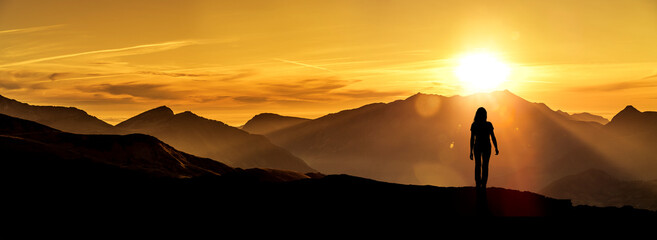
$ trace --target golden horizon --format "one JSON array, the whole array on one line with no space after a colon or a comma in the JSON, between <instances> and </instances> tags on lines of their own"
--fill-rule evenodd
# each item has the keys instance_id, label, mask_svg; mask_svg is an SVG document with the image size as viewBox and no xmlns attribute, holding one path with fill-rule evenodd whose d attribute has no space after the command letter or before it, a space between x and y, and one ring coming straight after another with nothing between
<instances>
[{"instance_id":1,"label":"golden horizon","mask_svg":"<svg viewBox=\"0 0 657 240\"><path fill-rule=\"evenodd\" d=\"M92 2L77 0L65 1L27 1L0 1L0 95L35 105L74 106L110 123L120 121L157 106L166 105L177 111L190 111L237 127L261 112L311 118L376 102L388 102L405 98L419 92L449 96L482 91L507 89L528 101L545 103L552 108L568 112L589 112L609 119L626 105L633 105L644 111L657 110L657 45L657 3L649 0L602 2L590 0L571 2L518 1L510 0L495 3L480 1L456 2L422 0L408 1L276 1L254 0L235 2L196 0L183 3L167 1L132 1ZM455 75L464 54L477 52L480 48L492 52L499 63L488 61L497 71L484 66L468 67L465 74Z\"/></svg>"}]
</instances>

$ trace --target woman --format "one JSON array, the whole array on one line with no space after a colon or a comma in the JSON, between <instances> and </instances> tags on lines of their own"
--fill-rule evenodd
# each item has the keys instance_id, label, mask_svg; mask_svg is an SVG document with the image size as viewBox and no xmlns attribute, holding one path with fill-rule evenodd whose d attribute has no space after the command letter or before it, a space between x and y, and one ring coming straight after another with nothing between
<instances>
[{"instance_id":1,"label":"woman","mask_svg":"<svg viewBox=\"0 0 657 240\"><path fill-rule=\"evenodd\" d=\"M473 160L473 155L474 153L475 165L475 177L476 187L485 189L488 176L488 169L491 152L491 146L490 139L492 138L493 145L495 146L495 152L497 156L499 154L496 137L495 137L492 123L487 121L487 111L482 107L477 109L471 128L470 149L470 159Z\"/></svg>"}]
</instances>

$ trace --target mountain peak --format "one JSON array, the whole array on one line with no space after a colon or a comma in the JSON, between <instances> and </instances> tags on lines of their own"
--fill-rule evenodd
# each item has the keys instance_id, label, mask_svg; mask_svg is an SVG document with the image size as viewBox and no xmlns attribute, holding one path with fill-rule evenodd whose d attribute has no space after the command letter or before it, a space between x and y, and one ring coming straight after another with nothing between
<instances>
[{"instance_id":1,"label":"mountain peak","mask_svg":"<svg viewBox=\"0 0 657 240\"><path fill-rule=\"evenodd\" d=\"M176 116L183 117L201 117L197 115L190 111L185 111L177 114L176 115Z\"/></svg>"},{"instance_id":2,"label":"mountain peak","mask_svg":"<svg viewBox=\"0 0 657 240\"><path fill-rule=\"evenodd\" d=\"M150 125L151 124L157 123L170 119L174 114L172 110L166 106L160 106L137 115L116 125L117 127L128 128L138 128Z\"/></svg>"},{"instance_id":3,"label":"mountain peak","mask_svg":"<svg viewBox=\"0 0 657 240\"><path fill-rule=\"evenodd\" d=\"M309 119L296 117L284 116L278 114L272 113L260 113L245 123L242 129L250 133L263 135L269 133L305 122L310 121Z\"/></svg>"},{"instance_id":4,"label":"mountain peak","mask_svg":"<svg viewBox=\"0 0 657 240\"><path fill-rule=\"evenodd\" d=\"M633 112L638 113L636 112L640 113L640 111L636 109L636 108L631 105L627 105L621 112Z\"/></svg>"},{"instance_id":5,"label":"mountain peak","mask_svg":"<svg viewBox=\"0 0 657 240\"><path fill-rule=\"evenodd\" d=\"M610 122L615 122L634 119L641 115L641 112L631 105L627 105L627 106L612 118Z\"/></svg>"},{"instance_id":6,"label":"mountain peak","mask_svg":"<svg viewBox=\"0 0 657 240\"><path fill-rule=\"evenodd\" d=\"M146 113L150 112L153 113L157 112L157 113L169 115L173 115L173 110L168 107L164 105L147 111L148 112L144 112Z\"/></svg>"}]
</instances>

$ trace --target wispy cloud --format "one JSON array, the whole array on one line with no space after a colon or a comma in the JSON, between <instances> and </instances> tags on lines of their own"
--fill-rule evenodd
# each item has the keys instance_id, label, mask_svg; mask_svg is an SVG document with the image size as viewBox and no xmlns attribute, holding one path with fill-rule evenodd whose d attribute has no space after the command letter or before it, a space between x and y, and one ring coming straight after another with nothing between
<instances>
[{"instance_id":1,"label":"wispy cloud","mask_svg":"<svg viewBox=\"0 0 657 240\"><path fill-rule=\"evenodd\" d=\"M195 44L198 41L186 40L180 41L172 41L159 43L138 45L129 47L108 49L90 51L68 54L46 57L22 61L0 65L0 68L22 65L42 62L70 58L86 56L93 56L95 55L100 58L104 58L113 57L133 55L150 53L174 49Z\"/></svg>"},{"instance_id":2,"label":"wispy cloud","mask_svg":"<svg viewBox=\"0 0 657 240\"><path fill-rule=\"evenodd\" d=\"M640 79L641 80L619 82L613 83L604 84L588 86L578 87L572 88L570 89L574 91L589 92L603 92L623 90L631 89L644 88L652 88L657 87L657 81L654 79L657 78L657 75L656 75Z\"/></svg>"},{"instance_id":3,"label":"wispy cloud","mask_svg":"<svg viewBox=\"0 0 657 240\"><path fill-rule=\"evenodd\" d=\"M42 31L54 29L59 28L65 26L64 24L59 24L57 25L40 26L34 27L22 28L14 29L0 30L0 35L7 34L13 34L26 33Z\"/></svg>"},{"instance_id":4,"label":"wispy cloud","mask_svg":"<svg viewBox=\"0 0 657 240\"><path fill-rule=\"evenodd\" d=\"M317 69L326 71L333 72L332 70L322 67L314 65L303 63L297 61L285 60L287 59L274 58L273 60L279 61L281 62L288 63L300 66Z\"/></svg>"},{"instance_id":5,"label":"wispy cloud","mask_svg":"<svg viewBox=\"0 0 657 240\"><path fill-rule=\"evenodd\" d=\"M237 97L234 97L233 99L240 102L251 103L260 103L265 102L269 99L267 97L257 96L241 96Z\"/></svg>"},{"instance_id":6,"label":"wispy cloud","mask_svg":"<svg viewBox=\"0 0 657 240\"><path fill-rule=\"evenodd\" d=\"M80 90L84 92L108 93L114 95L127 95L135 97L163 100L176 99L180 99L187 95L189 92L178 90L170 90L169 85L163 84L137 83L133 82L126 82L128 83L106 84L98 84L87 86L76 87Z\"/></svg>"}]
</instances>

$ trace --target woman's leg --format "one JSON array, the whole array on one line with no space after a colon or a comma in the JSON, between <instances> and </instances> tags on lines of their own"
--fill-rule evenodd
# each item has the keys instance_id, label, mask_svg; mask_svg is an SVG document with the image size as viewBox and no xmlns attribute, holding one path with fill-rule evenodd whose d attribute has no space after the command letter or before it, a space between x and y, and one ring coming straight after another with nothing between
<instances>
[{"instance_id":1,"label":"woman's leg","mask_svg":"<svg viewBox=\"0 0 657 240\"><path fill-rule=\"evenodd\" d=\"M477 189L480 186L482 182L482 176L481 172L482 168L482 154L480 151L476 151L474 152L475 164L475 180Z\"/></svg>"},{"instance_id":2,"label":"woman's leg","mask_svg":"<svg viewBox=\"0 0 657 240\"><path fill-rule=\"evenodd\" d=\"M490 147L487 152L483 152L482 155L482 164L481 168L482 173L481 180L481 186L484 188L486 188L487 181L489 169L489 162L491 155Z\"/></svg>"}]
</instances>

